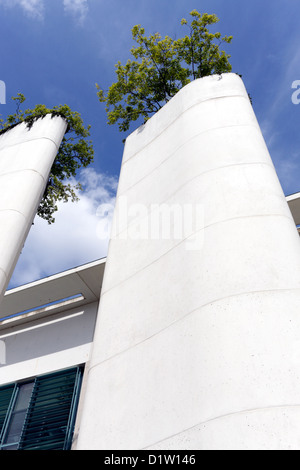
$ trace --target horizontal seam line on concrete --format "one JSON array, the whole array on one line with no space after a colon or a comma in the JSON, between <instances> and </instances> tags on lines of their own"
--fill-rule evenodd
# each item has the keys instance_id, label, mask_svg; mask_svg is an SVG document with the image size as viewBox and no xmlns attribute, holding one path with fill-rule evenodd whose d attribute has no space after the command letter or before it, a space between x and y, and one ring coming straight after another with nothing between
<instances>
[{"instance_id":1,"label":"horizontal seam line on concrete","mask_svg":"<svg viewBox=\"0 0 300 470\"><path fill-rule=\"evenodd\" d=\"M24 168L24 169L9 171L5 173L1 173L0 176L0 178L4 176L16 173L28 172L32 172L37 173L45 182L45 177L38 171L32 168Z\"/></svg>"},{"instance_id":2,"label":"horizontal seam line on concrete","mask_svg":"<svg viewBox=\"0 0 300 470\"><path fill-rule=\"evenodd\" d=\"M0 212L17 212L19 214L26 220L26 218L24 214L20 211L16 209L11 208L5 209L1 209L0 207Z\"/></svg>"},{"instance_id":3,"label":"horizontal seam line on concrete","mask_svg":"<svg viewBox=\"0 0 300 470\"><path fill-rule=\"evenodd\" d=\"M222 129L234 127L246 127L255 128L256 130L256 126L250 125L234 125L230 126L225 126L216 128L212 128L205 131L201 132L187 140L187 141L178 147L174 152L169 155L147 174L137 181L132 185L125 189L117 195L119 196L125 193L132 188L145 179L150 175L153 173L166 162L172 158L174 158L174 154L176 154L183 147L191 142L197 138L202 134L213 131L213 130L218 129ZM206 170L209 171L213 171L213 169L211 170ZM123 163L126 164L127 162ZM252 162L255 163L257 162ZM263 163L265 162L260 162Z\"/></svg>"},{"instance_id":4,"label":"horizontal seam line on concrete","mask_svg":"<svg viewBox=\"0 0 300 470\"><path fill-rule=\"evenodd\" d=\"M231 221L242 219L252 218L259 217L257 218L268 217L282 217L286 218L294 223L294 221L291 215L290 216L282 214L256 214L254 215L240 216L229 218L222 220L206 225L197 231L193 234L183 239L180 239L178 243L177 243L164 253L160 256L146 265L136 271L125 279L122 280L109 289L105 290L101 293L101 297L110 291L114 289L128 280L134 277L142 271L146 269L152 265L172 251L172 250L176 248L181 244L187 241L192 237L204 230L216 225L224 223ZM295 228L296 230L296 225Z\"/></svg>"},{"instance_id":5,"label":"horizontal seam line on concrete","mask_svg":"<svg viewBox=\"0 0 300 470\"><path fill-rule=\"evenodd\" d=\"M242 94L240 95L229 95L211 98L209 98L205 100L199 101L188 108L181 113L164 128L153 138L127 159L124 163L125 164L130 160L136 156L140 152L148 146L161 135L179 119L186 113L188 112L195 107L209 101L211 101L229 98L242 98L246 100L247 102L248 98ZM235 125L227 126L215 127L202 132L203 133L210 130L228 127L235 127ZM147 123L141 126L135 131L133 133L137 133L139 129L143 126L147 125ZM240 125L236 125L237 126L242 126ZM251 127L255 127L257 126L253 126ZM153 117L156 115L152 116Z\"/></svg>"},{"instance_id":6,"label":"horizontal seam line on concrete","mask_svg":"<svg viewBox=\"0 0 300 470\"><path fill-rule=\"evenodd\" d=\"M248 163L237 163L221 166L220 167L208 170L194 176L180 186L163 201L162 201L160 205L166 204L174 195L180 191L186 186L188 186L191 182L200 178L208 173L215 172L229 168L242 166L259 165L264 165L272 169L276 175L276 171L273 165L268 162L250 162ZM138 219L137 220L137 216L126 228L116 234L116 237L123 233L126 233L130 227L134 225ZM142 218L142 220L146 218L152 214L156 209L152 209L146 216ZM121 194L117 197L126 197ZM129 190L134 187L133 185Z\"/></svg>"},{"instance_id":7,"label":"horizontal seam line on concrete","mask_svg":"<svg viewBox=\"0 0 300 470\"><path fill-rule=\"evenodd\" d=\"M49 137L36 137L38 138L28 139L24 140L17 143L8 145L4 145L1 147L0 148L0 152L5 149L24 144L30 142L32 142L38 140L48 140L52 142L58 150L59 148L59 147L54 140Z\"/></svg>"},{"instance_id":8,"label":"horizontal seam line on concrete","mask_svg":"<svg viewBox=\"0 0 300 470\"><path fill-rule=\"evenodd\" d=\"M179 435L187 432L199 426L203 426L208 423L218 420L237 415L241 415L249 413L261 412L265 410L277 409L284 408L299 408L300 404L295 404L293 405L278 405L266 407L256 408L247 409L218 416L219 417L212 418L202 422L200 422L190 427L169 436L149 445L140 450L146 450L150 447L156 445L156 444L165 442L167 440Z\"/></svg>"},{"instance_id":9,"label":"horizontal seam line on concrete","mask_svg":"<svg viewBox=\"0 0 300 470\"><path fill-rule=\"evenodd\" d=\"M281 292L300 291L300 287L298 288L272 289L267 289L255 291L250 291L242 292L237 294L233 294L216 299L206 303L190 311L181 317L173 321L164 327L148 336L140 341L114 354L100 362L90 367L89 371L100 365L126 353L132 349L139 346L172 327L178 323L185 320L188 316L193 314L208 306L226 299L248 295L263 293Z\"/></svg>"}]
</instances>

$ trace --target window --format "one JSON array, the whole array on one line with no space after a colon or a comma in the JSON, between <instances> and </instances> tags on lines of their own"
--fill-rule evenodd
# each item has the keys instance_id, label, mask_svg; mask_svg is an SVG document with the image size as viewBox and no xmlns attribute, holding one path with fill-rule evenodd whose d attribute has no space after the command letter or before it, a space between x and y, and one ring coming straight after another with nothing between
<instances>
[{"instance_id":1,"label":"window","mask_svg":"<svg viewBox=\"0 0 300 470\"><path fill-rule=\"evenodd\" d=\"M0 450L69 450L71 446L83 370L79 367L37 377L34 379L0 387Z\"/></svg>"}]
</instances>

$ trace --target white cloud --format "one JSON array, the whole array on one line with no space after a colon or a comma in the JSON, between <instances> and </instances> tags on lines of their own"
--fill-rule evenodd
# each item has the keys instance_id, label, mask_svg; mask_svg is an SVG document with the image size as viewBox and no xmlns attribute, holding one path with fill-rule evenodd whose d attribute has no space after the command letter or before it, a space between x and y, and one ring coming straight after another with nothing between
<instances>
[{"instance_id":1,"label":"white cloud","mask_svg":"<svg viewBox=\"0 0 300 470\"><path fill-rule=\"evenodd\" d=\"M41 18L44 16L44 2L41 0L20 0L20 4L27 14L34 17Z\"/></svg>"},{"instance_id":2,"label":"white cloud","mask_svg":"<svg viewBox=\"0 0 300 470\"><path fill-rule=\"evenodd\" d=\"M64 8L65 12L70 13L79 19L81 23L85 18L88 12L88 0L63 0Z\"/></svg>"},{"instance_id":3,"label":"white cloud","mask_svg":"<svg viewBox=\"0 0 300 470\"><path fill-rule=\"evenodd\" d=\"M84 190L80 195L80 200L76 203L59 203L59 211L55 213L56 222L50 226L44 219L36 217L25 244L11 280L9 288L27 283L41 278L106 256L110 231L110 223L114 206L117 183L116 178L106 176L90 168L82 171L80 175L80 182L84 185ZM98 210L102 207L109 210Z\"/></svg>"},{"instance_id":4,"label":"white cloud","mask_svg":"<svg viewBox=\"0 0 300 470\"><path fill-rule=\"evenodd\" d=\"M25 13L30 17L36 19L42 20L45 15L45 0L0 0L0 4L7 8L17 6L22 8ZM84 20L89 10L88 5L88 0L62 0L64 11L68 14L70 14L76 18L81 22Z\"/></svg>"},{"instance_id":5,"label":"white cloud","mask_svg":"<svg viewBox=\"0 0 300 470\"><path fill-rule=\"evenodd\" d=\"M28 16L40 20L44 18L44 8L45 10L44 0L0 0L0 5L2 5L6 7L12 7L17 6L21 7Z\"/></svg>"}]
</instances>

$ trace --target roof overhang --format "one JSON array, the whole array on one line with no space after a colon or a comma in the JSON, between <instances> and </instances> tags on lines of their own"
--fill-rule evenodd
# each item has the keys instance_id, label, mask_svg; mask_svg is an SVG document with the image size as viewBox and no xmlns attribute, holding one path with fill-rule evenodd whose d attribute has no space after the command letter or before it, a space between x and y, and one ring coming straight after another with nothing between
<instances>
[{"instance_id":1,"label":"roof overhang","mask_svg":"<svg viewBox=\"0 0 300 470\"><path fill-rule=\"evenodd\" d=\"M286 199L290 209L296 225L300 225L300 192L293 194L286 197Z\"/></svg>"},{"instance_id":2,"label":"roof overhang","mask_svg":"<svg viewBox=\"0 0 300 470\"><path fill-rule=\"evenodd\" d=\"M74 268L7 291L0 306L0 319L4 323L11 323L13 318L14 323L22 321L28 321L29 317L43 316L63 311L69 309L73 306L81 306L93 302L99 301L104 273L106 258L99 260ZM4 318L14 316L10 319L4 320Z\"/></svg>"}]
</instances>

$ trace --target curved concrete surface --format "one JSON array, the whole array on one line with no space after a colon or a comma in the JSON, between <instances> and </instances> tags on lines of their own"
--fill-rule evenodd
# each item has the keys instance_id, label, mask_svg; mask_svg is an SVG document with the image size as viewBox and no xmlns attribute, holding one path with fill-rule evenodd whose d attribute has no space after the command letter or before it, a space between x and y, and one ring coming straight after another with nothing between
<instances>
[{"instance_id":1,"label":"curved concrete surface","mask_svg":"<svg viewBox=\"0 0 300 470\"><path fill-rule=\"evenodd\" d=\"M160 111L126 140L111 238L107 259L77 449L231 449L299 447L300 423L298 413L300 404L299 357L300 335L300 246L297 230L242 81L236 74L227 74L197 80L185 87ZM163 236L157 236L160 228L166 230L166 220L172 230ZM157 217L162 209L163 218Z\"/></svg>"},{"instance_id":2,"label":"curved concrete surface","mask_svg":"<svg viewBox=\"0 0 300 470\"><path fill-rule=\"evenodd\" d=\"M30 130L24 122L8 130L0 135L0 304L6 289L31 225L45 188L50 170L67 127L66 120L59 116L47 115L34 122Z\"/></svg>"}]
</instances>

